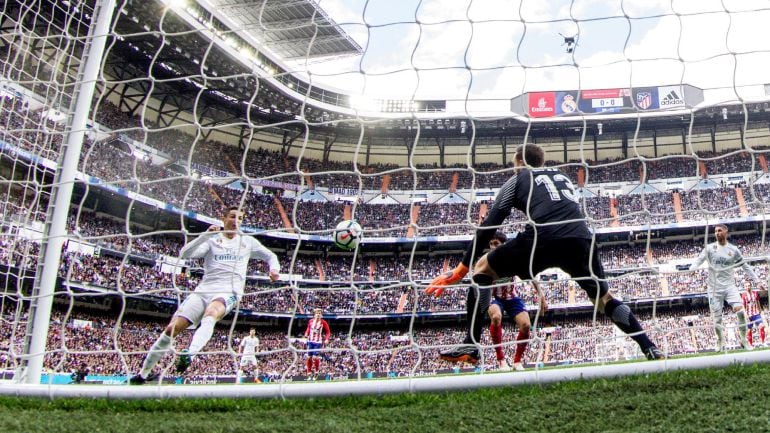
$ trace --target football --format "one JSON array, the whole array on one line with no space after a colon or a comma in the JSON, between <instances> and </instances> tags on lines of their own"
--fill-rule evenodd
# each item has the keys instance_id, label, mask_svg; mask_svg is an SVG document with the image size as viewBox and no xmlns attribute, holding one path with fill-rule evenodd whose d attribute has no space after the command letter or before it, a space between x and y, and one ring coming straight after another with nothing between
<instances>
[{"instance_id":1,"label":"football","mask_svg":"<svg viewBox=\"0 0 770 433\"><path fill-rule=\"evenodd\" d=\"M340 248L346 250L352 250L357 247L363 235L363 231L360 225L356 221L350 220L344 220L337 225L333 233L333 240L335 245Z\"/></svg>"}]
</instances>

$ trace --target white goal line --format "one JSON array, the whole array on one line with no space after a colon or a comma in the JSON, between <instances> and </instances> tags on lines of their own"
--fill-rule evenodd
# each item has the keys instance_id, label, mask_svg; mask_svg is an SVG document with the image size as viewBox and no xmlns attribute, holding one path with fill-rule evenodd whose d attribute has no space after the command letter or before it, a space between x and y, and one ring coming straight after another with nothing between
<instances>
[{"instance_id":1,"label":"white goal line","mask_svg":"<svg viewBox=\"0 0 770 433\"><path fill-rule=\"evenodd\" d=\"M604 378L604 379L669 372L674 371L725 367L733 365L750 365L760 363L770 363L770 350L756 350L707 356L589 366L577 368L534 369L522 372L467 374L452 376L382 379L376 385L376 395L423 392L443 392L495 387L531 385ZM271 384L209 385L147 385L141 386L119 385L0 385L0 395L21 397L130 399L203 398L299 398L372 395L372 380L358 381L320 382L298 382Z\"/></svg>"}]
</instances>

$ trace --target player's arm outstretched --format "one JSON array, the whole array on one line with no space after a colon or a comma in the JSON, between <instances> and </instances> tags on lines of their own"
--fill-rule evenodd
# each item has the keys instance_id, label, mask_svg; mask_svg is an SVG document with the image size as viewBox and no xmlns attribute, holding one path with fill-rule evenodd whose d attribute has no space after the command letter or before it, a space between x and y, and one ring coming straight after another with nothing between
<instances>
[{"instance_id":1,"label":"player's arm outstretched","mask_svg":"<svg viewBox=\"0 0 770 433\"><path fill-rule=\"evenodd\" d=\"M259 259L268 263L269 271L269 277L271 281L277 281L280 277L280 264L277 255L267 248L262 245L258 240L251 238L253 242L250 255L253 258Z\"/></svg>"},{"instance_id":2,"label":"player's arm outstretched","mask_svg":"<svg viewBox=\"0 0 770 433\"><path fill-rule=\"evenodd\" d=\"M755 272L752 266L748 264L748 263L742 255L739 249L736 247L736 258L741 267L744 271L751 279L753 283L755 288L760 288L761 281Z\"/></svg>"},{"instance_id":3,"label":"player's arm outstretched","mask_svg":"<svg viewBox=\"0 0 770 433\"><path fill-rule=\"evenodd\" d=\"M539 301L539 305L538 314L542 317L548 310L548 305L547 300L538 282L532 279L531 284L537 294Z\"/></svg>"},{"instance_id":4,"label":"player's arm outstretched","mask_svg":"<svg viewBox=\"0 0 770 433\"><path fill-rule=\"evenodd\" d=\"M690 265L689 270L691 271L695 270L701 266L707 259L708 258L708 254L707 247L704 247L699 255L694 262Z\"/></svg>"},{"instance_id":5,"label":"player's arm outstretched","mask_svg":"<svg viewBox=\"0 0 770 433\"><path fill-rule=\"evenodd\" d=\"M455 268L433 279L425 292L430 295L438 296L442 295L445 288L462 280L468 272L473 260L477 260L488 246L498 226L510 215L513 208L512 204L518 175L513 175L503 186L498 194L494 203L484 220L476 231L471 244L466 251L462 260Z\"/></svg>"}]
</instances>

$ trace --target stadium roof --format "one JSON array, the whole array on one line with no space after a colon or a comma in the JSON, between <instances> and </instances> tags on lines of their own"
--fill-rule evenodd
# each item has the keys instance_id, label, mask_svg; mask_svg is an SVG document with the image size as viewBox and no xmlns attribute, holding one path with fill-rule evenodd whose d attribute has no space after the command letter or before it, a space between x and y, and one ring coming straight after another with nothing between
<instances>
[{"instance_id":1,"label":"stadium roof","mask_svg":"<svg viewBox=\"0 0 770 433\"><path fill-rule=\"evenodd\" d=\"M214 15L233 24L232 29L246 39L257 42L256 49L266 48L284 60L338 56L356 55L362 52L361 47L312 0L210 0L203 5Z\"/></svg>"}]
</instances>

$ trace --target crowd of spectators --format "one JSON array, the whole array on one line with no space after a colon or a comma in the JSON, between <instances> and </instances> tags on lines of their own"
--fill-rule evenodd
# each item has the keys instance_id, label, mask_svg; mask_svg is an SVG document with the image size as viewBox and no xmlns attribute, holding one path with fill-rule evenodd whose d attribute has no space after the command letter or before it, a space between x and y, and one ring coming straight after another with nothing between
<instances>
[{"instance_id":1,"label":"crowd of spectators","mask_svg":"<svg viewBox=\"0 0 770 433\"><path fill-rule=\"evenodd\" d=\"M471 171L465 166L441 168L434 166L419 166L416 172L388 164L363 167L331 161L322 162L304 158L299 161L281 153L259 149L246 152L220 142L207 141L179 129L150 129L141 137L143 142L168 154L181 164L158 165L149 158L140 156L119 140L87 141L81 160L80 169L109 184L145 195L180 208L216 217L225 203L240 203L244 206L247 226L272 230L287 230L273 195L256 193L245 181L246 190L233 189L207 179L195 167L208 167L221 173L241 173L241 166L254 171L237 174L237 178L273 178L281 181L300 183L301 179L280 178L282 173L293 172L298 175L297 167L321 184L322 173L329 172L329 176L349 176L344 173L357 169L366 181L365 188L380 188L381 181L370 183L380 172L391 176L391 189L447 189L457 176L458 185L495 186L490 180L504 181L511 173L508 168L488 163L480 164ZM596 227L665 223L674 219L674 202L671 192L622 195L616 198L600 197L583 198L584 210ZM59 148L50 137L61 137L58 124L41 118L41 110L29 110L18 98L4 97L0 104L0 130L9 142L43 156L55 159L57 155L42 155L43 151ZM683 168L699 161L694 155L651 159L607 160L596 163L576 161L560 165L574 178L579 170L585 170L589 180L623 180L644 171L650 178L688 175ZM467 205L421 203L417 222L417 235L469 234L479 217L478 204ZM736 217L742 214L734 187L723 186L680 193L684 220L695 220ZM369 232L369 236L405 236L412 219L412 206L408 204L359 204L354 205L354 216ZM290 216L289 222L305 232L327 233L342 217L346 205L341 202L300 201L281 197L281 204ZM701 154L707 171L717 173L757 168L746 163L761 150L752 152L732 152L724 155L709 153ZM113 129L136 131L137 124L109 102L102 102L96 118ZM744 191L750 213L764 212L764 201L770 194L765 184L753 184ZM357 173L351 183L330 181L326 186L359 190L359 179ZM523 215L515 215L516 221L527 221ZM614 203L617 217L611 214ZM45 218L39 211L36 219ZM197 165L189 167L188 159Z\"/></svg>"},{"instance_id":2,"label":"crowd of spectators","mask_svg":"<svg viewBox=\"0 0 770 433\"><path fill-rule=\"evenodd\" d=\"M397 311L455 312L464 310L465 289L450 290L441 298L426 297L421 290L435 275L457 265L460 254L439 255L411 254L329 254L292 252L279 254L283 272L290 275L280 283L267 284L263 262L253 261L250 265L245 297L241 308L258 311L285 313L297 309L309 309L319 304L338 314L363 313L367 314L390 313ZM72 284L98 287L129 294L139 294L177 299L195 288L202 273L199 260L185 263L171 259L170 266L163 263L163 256L174 257L184 238L157 237L153 235L122 235L125 226L105 217L80 215L84 224L70 225L75 240L95 246L92 251L68 249L63 253L59 276ZM668 265L689 258L693 261L703 247L703 241L667 241L596 246L600 257L609 273L608 282L613 293L627 300L641 300L673 295L704 294L707 276L704 271L651 273L650 268L657 265ZM36 270L40 249L38 242L21 237L10 225L0 239L0 263L31 273ZM541 284L549 302L555 304L576 305L588 302L583 292L572 282L560 276L557 281L547 280ZM748 258L758 258L753 264L760 275L767 274L767 245L759 235L738 235L730 238ZM520 292L528 305L537 305L538 298L525 284Z\"/></svg>"},{"instance_id":3,"label":"crowd of spectators","mask_svg":"<svg viewBox=\"0 0 770 433\"><path fill-rule=\"evenodd\" d=\"M165 324L161 321L125 315L120 316L74 310L67 313L58 310L53 312L44 366L48 371L70 373L85 366L91 375L129 375L139 370L144 355ZM455 367L438 359L438 351L460 340L465 331L461 326L432 327L414 326L411 331L370 329L332 324L332 337L323 350L322 374L364 377L369 373L402 375L412 373L427 373ZM538 363L569 364L637 359L642 356L634 342L617 331L610 321L598 315L596 320L571 317L563 318L538 318L524 359L528 366ZM690 354L713 350L716 343L711 321L705 308L663 312L654 317L644 313L639 315L642 324L661 349L672 355ZM304 322L301 318L292 329L259 329L258 367L261 377L276 378L303 374L305 346L302 336ZM234 375L238 370L237 348L241 338L247 334L248 324L236 322L236 326L219 326L202 353L187 372L186 376L219 375ZM7 307L0 322L0 368L13 369L17 362L16 354L20 353L27 312L16 315ZM727 347L738 347L734 315L725 315ZM511 355L515 347L513 338L515 331L507 321L504 325L504 351ZM174 353L170 353L159 363L158 370L173 376ZM493 369L495 357L492 348L485 347L481 368ZM183 332L174 342L178 350L189 343L192 332ZM481 344L490 345L489 336L484 332Z\"/></svg>"},{"instance_id":4,"label":"crowd of spectators","mask_svg":"<svg viewBox=\"0 0 770 433\"><path fill-rule=\"evenodd\" d=\"M50 119L43 108L32 109L27 102L20 98L10 96L4 93L0 98L0 142L10 144L30 153L35 156L57 161L64 134L63 126ZM13 158L13 153L3 149L4 154Z\"/></svg>"},{"instance_id":5,"label":"crowd of spectators","mask_svg":"<svg viewBox=\"0 0 770 433\"><path fill-rule=\"evenodd\" d=\"M721 188L693 190L680 194L683 217L688 220L718 219L733 218L740 216L740 208L734 188L720 187Z\"/></svg>"},{"instance_id":6,"label":"crowd of spectators","mask_svg":"<svg viewBox=\"0 0 770 433\"><path fill-rule=\"evenodd\" d=\"M134 224L130 225L128 232L125 222L106 216L87 211L83 211L79 213L73 213L68 216L67 229L78 240L99 246L150 258L155 258L159 255L176 256L184 243L184 237L182 233L166 233L162 235L155 233L149 228Z\"/></svg>"},{"instance_id":7,"label":"crowd of spectators","mask_svg":"<svg viewBox=\"0 0 770 433\"><path fill-rule=\"evenodd\" d=\"M671 193L646 193L642 194L620 195L616 197L617 215L617 219L620 226L642 225L649 224L663 224L671 221L675 211Z\"/></svg>"}]
</instances>

